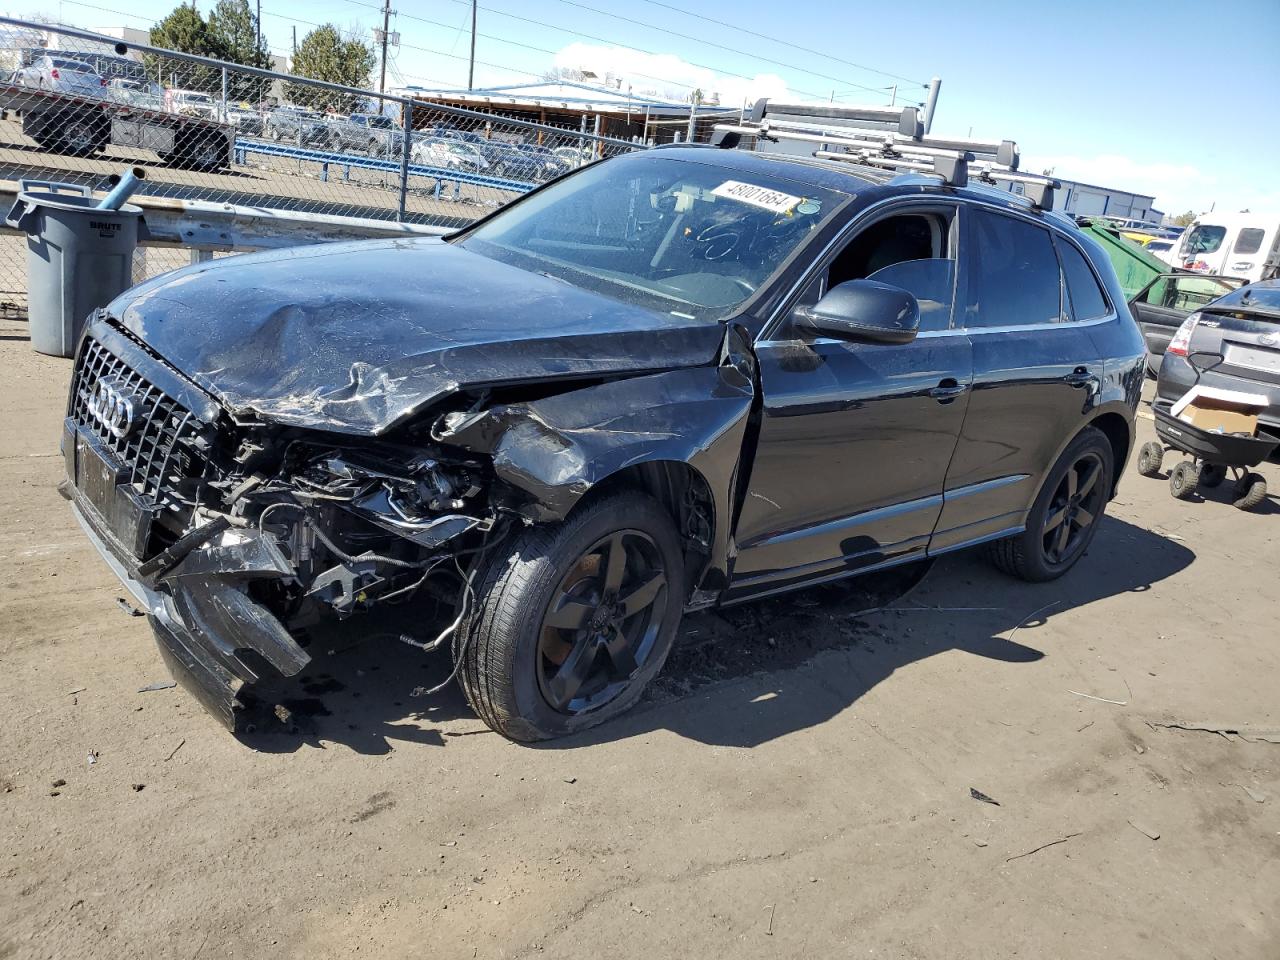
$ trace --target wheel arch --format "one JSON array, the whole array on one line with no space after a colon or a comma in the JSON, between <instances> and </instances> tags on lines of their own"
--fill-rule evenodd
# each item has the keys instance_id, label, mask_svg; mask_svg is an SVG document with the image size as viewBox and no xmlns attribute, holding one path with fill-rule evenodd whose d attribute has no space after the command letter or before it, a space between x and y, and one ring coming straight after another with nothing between
<instances>
[{"instance_id":1,"label":"wheel arch","mask_svg":"<svg viewBox=\"0 0 1280 960\"><path fill-rule=\"evenodd\" d=\"M596 500L622 490L633 490L648 495L658 502L671 518L673 524L682 541L686 575L686 596L693 590L711 555L717 529L724 520L718 514L715 497L709 479L689 462L674 460L651 460L625 466L596 481L570 510L569 517Z\"/></svg>"},{"instance_id":2,"label":"wheel arch","mask_svg":"<svg viewBox=\"0 0 1280 960\"><path fill-rule=\"evenodd\" d=\"M1114 498L1117 492L1119 480L1134 443L1134 432L1131 420L1115 410L1106 410L1089 420L1085 426L1097 428L1106 436L1113 452L1113 474L1110 498Z\"/></svg>"},{"instance_id":3,"label":"wheel arch","mask_svg":"<svg viewBox=\"0 0 1280 960\"><path fill-rule=\"evenodd\" d=\"M447 417L432 433L439 441L489 455L499 486L510 494L513 508L535 523L562 522L586 497L628 486L645 490L671 511L680 533L696 541L693 582L700 591L719 591L727 585L734 495L753 398L752 383L737 377L734 369L707 366L681 369L598 384L523 403L504 405L484 412Z\"/></svg>"},{"instance_id":4,"label":"wheel arch","mask_svg":"<svg viewBox=\"0 0 1280 960\"><path fill-rule=\"evenodd\" d=\"M1037 478L1035 493L1029 504L1033 504L1039 495L1054 466L1065 451L1084 431L1092 427L1098 429L1107 440L1113 455L1113 468L1112 488L1107 499L1113 499L1118 491L1119 480L1128 456L1133 447L1136 434L1132 420L1133 412L1120 401L1097 409L1074 431L1064 436L1062 441L1045 467L1042 475Z\"/></svg>"}]
</instances>

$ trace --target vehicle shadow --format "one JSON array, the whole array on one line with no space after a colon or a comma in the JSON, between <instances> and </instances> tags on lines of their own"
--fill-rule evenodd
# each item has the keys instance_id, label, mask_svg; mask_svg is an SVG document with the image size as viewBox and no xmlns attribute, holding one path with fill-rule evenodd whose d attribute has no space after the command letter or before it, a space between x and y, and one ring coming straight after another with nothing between
<instances>
[{"instance_id":1,"label":"vehicle shadow","mask_svg":"<svg viewBox=\"0 0 1280 960\"><path fill-rule=\"evenodd\" d=\"M912 593L930 571L929 561L754 603L688 616L666 666L645 699L627 715L591 731L536 746L542 749L568 749L668 730L709 745L752 747L831 719L902 667L952 649L1007 663L1033 663L1046 655L1031 644L1035 628L1063 612L1121 594L1142 591L1187 567L1196 557L1185 545L1116 518L1106 518L1086 558L1068 576L1049 584L1026 584L999 574L974 553L941 560L923 588ZM427 655L395 640L380 638L344 648L312 649L314 661L281 695L282 714L263 731L242 739L256 750L287 753L308 744L341 743L360 753L386 753L399 741L444 746L454 737L489 733L469 708L456 683L449 683L436 695L424 690L448 680L452 667L447 656ZM837 669L805 669L833 651L850 652Z\"/></svg>"},{"instance_id":2,"label":"vehicle shadow","mask_svg":"<svg viewBox=\"0 0 1280 960\"><path fill-rule=\"evenodd\" d=\"M956 650L1005 663L1032 663L1047 655L1032 645L1035 629L1063 612L1125 593L1140 592L1187 567L1196 555L1184 545L1116 518L1106 518L1088 554L1070 574L1050 584L1028 584L1008 578L988 565L976 550L940 560L925 587L873 616L848 615L823 605L807 606L808 590L771 609L764 604L734 608L703 616L729 645L765 646L767 651L788 647L780 664L763 655L756 663L760 682L723 683L702 692L694 709L686 698L654 702L612 724L543 746L561 749L667 729L696 741L723 746L752 747L825 721L844 710L900 668L938 654ZM826 651L842 648L856 653L818 669L795 669L776 674L778 667L803 666ZM677 650L664 673L669 683L677 678L683 652Z\"/></svg>"}]
</instances>

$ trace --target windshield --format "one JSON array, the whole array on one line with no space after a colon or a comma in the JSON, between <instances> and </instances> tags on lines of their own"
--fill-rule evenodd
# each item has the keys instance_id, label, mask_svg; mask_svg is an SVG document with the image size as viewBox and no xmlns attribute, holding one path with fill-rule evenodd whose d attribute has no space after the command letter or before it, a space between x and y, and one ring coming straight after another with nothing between
<instances>
[{"instance_id":1,"label":"windshield","mask_svg":"<svg viewBox=\"0 0 1280 960\"><path fill-rule=\"evenodd\" d=\"M390 129L394 126L389 117L377 115L372 115L368 117L368 126L384 129Z\"/></svg>"},{"instance_id":2,"label":"windshield","mask_svg":"<svg viewBox=\"0 0 1280 960\"><path fill-rule=\"evenodd\" d=\"M719 319L752 295L846 198L846 194L774 177L645 153L616 159L590 167L518 202L463 238L461 245L487 257L570 282L622 300L684 316Z\"/></svg>"},{"instance_id":3,"label":"windshield","mask_svg":"<svg viewBox=\"0 0 1280 960\"><path fill-rule=\"evenodd\" d=\"M53 67L63 70L82 73L93 73L93 68L81 62L54 58L50 58L50 62Z\"/></svg>"},{"instance_id":4,"label":"windshield","mask_svg":"<svg viewBox=\"0 0 1280 960\"><path fill-rule=\"evenodd\" d=\"M1201 225L1197 224L1189 233L1182 248L1183 255L1206 254L1216 252L1220 247L1226 233L1226 228L1221 226Z\"/></svg>"}]
</instances>

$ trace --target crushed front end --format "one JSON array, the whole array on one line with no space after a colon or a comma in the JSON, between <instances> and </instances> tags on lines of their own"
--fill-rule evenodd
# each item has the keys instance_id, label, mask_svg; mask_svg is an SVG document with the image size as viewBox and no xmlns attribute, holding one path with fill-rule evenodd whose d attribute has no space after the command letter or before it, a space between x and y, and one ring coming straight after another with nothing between
<instances>
[{"instance_id":1,"label":"crushed front end","mask_svg":"<svg viewBox=\"0 0 1280 960\"><path fill-rule=\"evenodd\" d=\"M62 438L67 478L62 487L84 529L148 617L171 672L229 729L243 732L251 722L258 691L308 665L307 633L323 622L356 617L376 606L407 601L425 592L454 607L465 602L469 563L507 520L489 503L490 465L408 433L391 440L285 427L233 415L102 314L91 325L76 362ZM444 641L443 635L419 645L430 649Z\"/></svg>"}]
</instances>

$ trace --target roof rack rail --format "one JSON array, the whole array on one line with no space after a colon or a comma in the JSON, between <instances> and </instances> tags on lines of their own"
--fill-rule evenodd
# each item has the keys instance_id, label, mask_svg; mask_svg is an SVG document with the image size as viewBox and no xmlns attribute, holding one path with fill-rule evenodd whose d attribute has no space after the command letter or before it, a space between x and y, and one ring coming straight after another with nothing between
<instances>
[{"instance_id":1,"label":"roof rack rail","mask_svg":"<svg viewBox=\"0 0 1280 960\"><path fill-rule=\"evenodd\" d=\"M785 141L816 144L815 158L938 175L947 186L965 187L971 177L984 183L1018 183L1035 210L1053 210L1053 191L1061 184L1052 178L1018 172L1020 153L1013 140L990 142L967 139L925 136L916 108L840 107L822 105L776 104L762 98L755 104L749 116L736 123L715 124L711 143L722 148L737 148L745 136L772 142ZM867 122L879 124L879 128L853 125Z\"/></svg>"}]
</instances>

